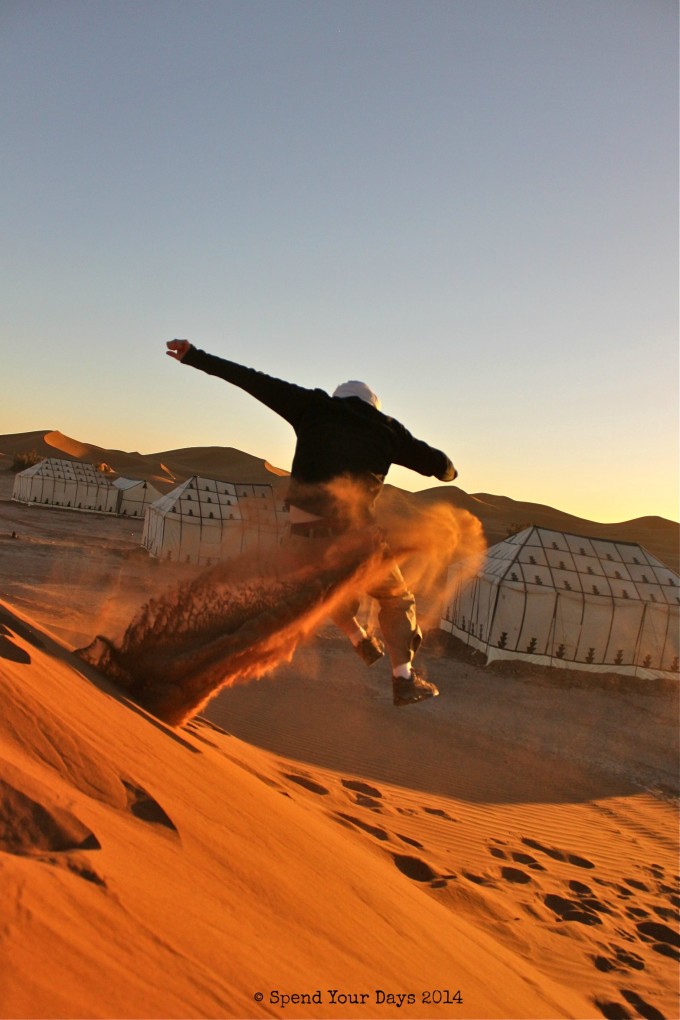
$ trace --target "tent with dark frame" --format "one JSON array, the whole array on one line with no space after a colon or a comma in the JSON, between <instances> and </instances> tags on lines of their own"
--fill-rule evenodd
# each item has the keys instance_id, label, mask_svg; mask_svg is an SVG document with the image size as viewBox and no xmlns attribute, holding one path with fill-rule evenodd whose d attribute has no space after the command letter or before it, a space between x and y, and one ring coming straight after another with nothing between
<instances>
[{"instance_id":1,"label":"tent with dark frame","mask_svg":"<svg viewBox=\"0 0 680 1020\"><path fill-rule=\"evenodd\" d=\"M16 474L11 498L18 502L91 512L117 514L119 491L110 478L106 477L94 464L57 458L46 458Z\"/></svg>"},{"instance_id":2,"label":"tent with dark frame","mask_svg":"<svg viewBox=\"0 0 680 1020\"><path fill-rule=\"evenodd\" d=\"M74 460L55 458L46 458L16 474L11 498L18 502L97 513L110 513L122 516L143 517L146 506L160 498L161 494L154 486L144 480L120 477L114 480L102 472L95 464Z\"/></svg>"},{"instance_id":3,"label":"tent with dark frame","mask_svg":"<svg viewBox=\"0 0 680 1020\"><path fill-rule=\"evenodd\" d=\"M578 536L532 526L490 548L483 563L471 578L460 564L449 567L448 595L440 624L441 628L486 655L487 662L513 658L556 667L648 677L678 678L678 659L680 639L680 577L639 545Z\"/></svg>"},{"instance_id":4,"label":"tent with dark frame","mask_svg":"<svg viewBox=\"0 0 680 1020\"><path fill-rule=\"evenodd\" d=\"M207 565L235 557L247 551L265 551L277 547L283 538L289 515L271 485L229 482L193 475L146 509L142 545L156 558Z\"/></svg>"}]
</instances>

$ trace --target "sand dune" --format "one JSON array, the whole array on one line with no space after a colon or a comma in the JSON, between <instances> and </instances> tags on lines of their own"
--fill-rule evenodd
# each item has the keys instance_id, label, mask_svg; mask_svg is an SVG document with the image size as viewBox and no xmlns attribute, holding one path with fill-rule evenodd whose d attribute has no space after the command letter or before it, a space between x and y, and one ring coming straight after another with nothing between
<instances>
[{"instance_id":1,"label":"sand dune","mask_svg":"<svg viewBox=\"0 0 680 1020\"><path fill-rule=\"evenodd\" d=\"M69 438L58 431L46 432L43 438L45 443L60 453L64 453L75 459L86 459L91 457L95 451L94 447Z\"/></svg>"},{"instance_id":2,"label":"sand dune","mask_svg":"<svg viewBox=\"0 0 680 1020\"><path fill-rule=\"evenodd\" d=\"M56 430L41 430L34 432L0 436L0 470L10 468L15 455L35 452L40 457L63 457L108 465L114 474L157 482L166 488L195 474L247 482L274 483L288 473L271 466L264 460L231 448L214 447L179 449L146 454L104 448L68 437Z\"/></svg>"},{"instance_id":3,"label":"sand dune","mask_svg":"<svg viewBox=\"0 0 680 1020\"><path fill-rule=\"evenodd\" d=\"M652 516L614 523L601 523L581 518L542 504L513 500L508 497L489 494L477 494L470 496L455 487L439 487L413 494L412 498L417 506L442 500L467 509L482 521L489 545L507 538L508 528L516 529L531 525L587 536L640 544L677 572L680 566L680 529L677 523L661 517Z\"/></svg>"},{"instance_id":4,"label":"sand dune","mask_svg":"<svg viewBox=\"0 0 680 1020\"><path fill-rule=\"evenodd\" d=\"M220 692L189 724L174 730L143 711L72 652L101 632L115 637L150 595L192 575L193 568L151 561L139 547L142 522L11 503L12 474L0 473L0 960L0 1015L8 1017L333 1017L664 1018L678 1015L678 686L604 676L560 675L533 667L486 669L442 634L428 634L421 660L442 691L432 703L394 710L383 663L367 670L332 628L325 625L273 676Z\"/></svg>"},{"instance_id":5,"label":"sand dune","mask_svg":"<svg viewBox=\"0 0 680 1020\"><path fill-rule=\"evenodd\" d=\"M469 494L455 486L438 486L415 493L409 493L387 484L382 501L385 511L409 515L434 502L445 502L474 514L482 523L488 544L504 540L510 528L530 524L591 536L641 544L675 571L680 571L680 529L677 523L660 517L646 517L630 521L606 524L586 520L542 504L514 500L504 496L483 493ZM261 459L233 448L213 447L179 449L150 454L130 453L98 447L72 439L55 430L0 436L0 470L10 468L15 454L34 451L40 456L64 456L108 465L115 474L136 478L145 478L164 491L196 473L227 480L273 484L280 492L285 492L287 472Z\"/></svg>"},{"instance_id":6,"label":"sand dune","mask_svg":"<svg viewBox=\"0 0 680 1020\"><path fill-rule=\"evenodd\" d=\"M627 1015L674 1015L672 808L653 796L584 770L579 789L562 769L548 769L541 795L522 796L520 775L513 795L488 798L493 787L474 778L490 751L469 738L444 762L450 790L434 792L418 773L422 737L444 749L441 721L428 706L417 718L415 747L405 714L394 714L372 688L360 699L365 737L391 735L391 719L399 719L401 756L379 779L361 751L350 756L336 727L325 733L336 754L336 768L255 748L199 719L177 733L130 704L45 632L4 604L0 609L3 637L0 676L4 709L0 729L3 764L0 820L3 915L1 1009L4 1016L347 1016L578 1017L612 1015L612 1003L629 1004ZM308 994L311 1002L281 1009L275 994ZM289 702L285 732L306 728ZM267 694L286 687L284 678L257 688ZM358 998L333 1005L333 991ZM462 773L469 792L455 791ZM515 752L513 765L527 766Z\"/></svg>"}]
</instances>

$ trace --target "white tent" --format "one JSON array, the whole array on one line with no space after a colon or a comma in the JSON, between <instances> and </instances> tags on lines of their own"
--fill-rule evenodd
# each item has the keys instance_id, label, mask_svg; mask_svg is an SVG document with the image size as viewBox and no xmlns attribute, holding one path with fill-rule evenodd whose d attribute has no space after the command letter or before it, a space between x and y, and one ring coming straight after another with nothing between
<instances>
[{"instance_id":1,"label":"white tent","mask_svg":"<svg viewBox=\"0 0 680 1020\"><path fill-rule=\"evenodd\" d=\"M119 499L119 490L93 464L54 458L47 458L15 475L12 499L21 502L102 513L116 513Z\"/></svg>"},{"instance_id":2,"label":"white tent","mask_svg":"<svg viewBox=\"0 0 680 1020\"><path fill-rule=\"evenodd\" d=\"M678 678L680 607L680 577L638 545L572 535L533 526L489 549L486 559L474 577L457 584L456 576L465 577L460 567L450 567L449 590L453 592L443 610L442 628L487 655L487 660L521 659L552 666L644 676Z\"/></svg>"},{"instance_id":3,"label":"white tent","mask_svg":"<svg viewBox=\"0 0 680 1020\"><path fill-rule=\"evenodd\" d=\"M193 476L147 508L141 544L155 557L172 560L207 565L231 558L251 549L263 551L277 547L283 536L288 515L276 497L272 485L228 482Z\"/></svg>"},{"instance_id":4,"label":"white tent","mask_svg":"<svg viewBox=\"0 0 680 1020\"><path fill-rule=\"evenodd\" d=\"M143 517L147 506L161 498L161 493L151 484L143 480L136 480L119 477L113 484L119 491L119 500L117 508L118 514L122 516Z\"/></svg>"}]
</instances>

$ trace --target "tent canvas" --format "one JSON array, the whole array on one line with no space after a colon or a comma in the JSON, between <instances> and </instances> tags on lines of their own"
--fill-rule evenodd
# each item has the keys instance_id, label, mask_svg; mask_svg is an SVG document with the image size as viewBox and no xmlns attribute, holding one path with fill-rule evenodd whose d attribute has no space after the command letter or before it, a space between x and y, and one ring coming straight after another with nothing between
<instances>
[{"instance_id":1,"label":"tent canvas","mask_svg":"<svg viewBox=\"0 0 680 1020\"><path fill-rule=\"evenodd\" d=\"M680 630L680 577L639 545L577 536L533 526L492 547L478 572L467 580L461 566L450 566L448 590L452 592L444 607L440 627L485 654L488 662L501 659L520 659L558 667L677 679Z\"/></svg>"},{"instance_id":2,"label":"tent canvas","mask_svg":"<svg viewBox=\"0 0 680 1020\"><path fill-rule=\"evenodd\" d=\"M145 480L137 480L120 477L113 482L114 486L119 490L117 513L122 516L143 517L147 506L161 498L161 494L155 487Z\"/></svg>"},{"instance_id":3,"label":"tent canvas","mask_svg":"<svg viewBox=\"0 0 680 1020\"><path fill-rule=\"evenodd\" d=\"M118 503L119 491L93 464L56 458L45 458L37 464L27 468L15 476L12 497L15 501L91 512L116 513Z\"/></svg>"},{"instance_id":4,"label":"tent canvas","mask_svg":"<svg viewBox=\"0 0 680 1020\"><path fill-rule=\"evenodd\" d=\"M145 516L142 544L152 556L164 559L207 565L237 556L248 550L263 551L277 547L283 536L288 516L277 498L271 485L229 482L197 476L193 476L148 507Z\"/></svg>"}]
</instances>

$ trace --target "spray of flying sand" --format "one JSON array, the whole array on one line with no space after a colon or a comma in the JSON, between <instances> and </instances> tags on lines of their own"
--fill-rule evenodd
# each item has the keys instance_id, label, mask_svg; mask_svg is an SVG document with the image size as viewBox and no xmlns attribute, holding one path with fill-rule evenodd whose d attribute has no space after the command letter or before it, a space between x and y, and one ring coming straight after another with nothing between
<instances>
[{"instance_id":1,"label":"spray of flying sand","mask_svg":"<svg viewBox=\"0 0 680 1020\"><path fill-rule=\"evenodd\" d=\"M78 654L125 689L132 699L171 725L181 725L198 712L221 688L267 675L292 658L298 645L310 635L349 591L370 589L386 566L376 536L364 532L341 537L320 556L301 560L300 553L283 547L265 564L249 557L222 563L141 606L118 643L101 635ZM409 518L396 516L388 522L390 549L404 568L409 585L420 595L444 583L442 568L454 559L470 561L471 569L486 550L480 523L470 513L439 504Z\"/></svg>"}]
</instances>

